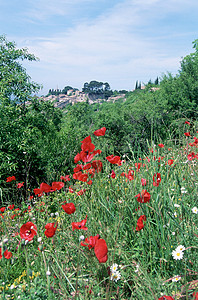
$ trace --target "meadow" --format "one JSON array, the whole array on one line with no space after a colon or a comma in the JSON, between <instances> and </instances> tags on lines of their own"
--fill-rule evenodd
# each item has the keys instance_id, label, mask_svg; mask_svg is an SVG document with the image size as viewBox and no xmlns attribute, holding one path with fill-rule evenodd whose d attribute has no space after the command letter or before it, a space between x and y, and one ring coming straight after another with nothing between
<instances>
[{"instance_id":1,"label":"meadow","mask_svg":"<svg viewBox=\"0 0 198 300\"><path fill-rule=\"evenodd\" d=\"M139 158L132 154L135 149L131 149L131 156L105 153L104 140L108 128L103 127L84 137L80 144L81 151L73 156L75 167L70 174L62 174L58 181L42 182L32 190L28 190L28 197L23 197L24 182L13 174L4 179L9 197L3 199L0 211L0 299L118 299L126 300L130 299L145 300L198 299L198 262L197 258L198 240L198 204L197 197L198 185L197 152L198 142L197 129L189 119L183 122L183 129L178 139L147 143L147 151L139 151Z\"/></svg>"}]
</instances>

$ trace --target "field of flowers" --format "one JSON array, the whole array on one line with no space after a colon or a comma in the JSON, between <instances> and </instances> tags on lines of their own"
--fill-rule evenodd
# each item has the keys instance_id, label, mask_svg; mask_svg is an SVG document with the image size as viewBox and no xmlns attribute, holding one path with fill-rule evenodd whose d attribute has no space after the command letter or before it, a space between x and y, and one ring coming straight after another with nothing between
<instances>
[{"instance_id":1,"label":"field of flowers","mask_svg":"<svg viewBox=\"0 0 198 300\"><path fill-rule=\"evenodd\" d=\"M198 262L197 258L198 240L198 203L197 199L198 183L197 153L198 141L196 128L190 122L184 121L183 139L176 141L168 140L164 143L148 145L148 153L140 153L139 158L131 159L101 152L99 145L104 143L104 137L108 128L103 127L81 141L81 152L74 157L75 167L72 174L62 174L59 180L51 183L41 182L40 186L29 192L29 197L20 203L24 183L12 173L7 179L7 188L17 191L18 198L9 199L0 205L0 299L126 299L149 300L198 299Z\"/></svg>"}]
</instances>

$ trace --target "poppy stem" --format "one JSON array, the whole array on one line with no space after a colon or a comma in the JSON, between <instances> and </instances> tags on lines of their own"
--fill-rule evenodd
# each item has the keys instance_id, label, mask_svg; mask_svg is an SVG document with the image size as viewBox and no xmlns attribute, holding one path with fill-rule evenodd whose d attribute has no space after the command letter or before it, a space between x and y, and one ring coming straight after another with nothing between
<instances>
[{"instance_id":1,"label":"poppy stem","mask_svg":"<svg viewBox=\"0 0 198 300\"><path fill-rule=\"evenodd\" d=\"M77 267L76 280L75 295L75 300L77 299L78 295L78 277L79 269L80 263L79 265L80 259L80 244L79 242L78 252L77 263Z\"/></svg>"}]
</instances>

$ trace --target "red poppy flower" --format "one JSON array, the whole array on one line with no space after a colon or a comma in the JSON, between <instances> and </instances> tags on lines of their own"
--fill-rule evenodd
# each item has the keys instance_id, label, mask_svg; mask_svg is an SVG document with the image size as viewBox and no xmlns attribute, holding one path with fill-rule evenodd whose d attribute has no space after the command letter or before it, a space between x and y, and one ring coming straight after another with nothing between
<instances>
[{"instance_id":1,"label":"red poppy flower","mask_svg":"<svg viewBox=\"0 0 198 300\"><path fill-rule=\"evenodd\" d=\"M85 246L89 248L90 249L95 247L96 243L96 242L100 237L100 235L98 234L95 236L91 236L85 239L86 240L81 242L81 246Z\"/></svg>"},{"instance_id":2,"label":"red poppy flower","mask_svg":"<svg viewBox=\"0 0 198 300\"><path fill-rule=\"evenodd\" d=\"M99 261L99 263L105 263L107 261L108 257L107 255L108 251L107 245L105 240L103 239L98 239L96 242L94 249L94 251L96 256Z\"/></svg>"},{"instance_id":3,"label":"red poppy flower","mask_svg":"<svg viewBox=\"0 0 198 300\"><path fill-rule=\"evenodd\" d=\"M157 300L173 300L175 299L170 296L165 296L165 295L161 297Z\"/></svg>"},{"instance_id":4,"label":"red poppy flower","mask_svg":"<svg viewBox=\"0 0 198 300\"><path fill-rule=\"evenodd\" d=\"M11 210L14 209L14 204L10 205L7 207Z\"/></svg>"},{"instance_id":5,"label":"red poppy flower","mask_svg":"<svg viewBox=\"0 0 198 300\"><path fill-rule=\"evenodd\" d=\"M10 178L9 176L6 180L6 182L10 182L17 179L16 178L15 176L11 176Z\"/></svg>"},{"instance_id":6,"label":"red poppy flower","mask_svg":"<svg viewBox=\"0 0 198 300\"><path fill-rule=\"evenodd\" d=\"M60 179L66 181L70 181L70 179L69 175L65 175L67 176L60 176Z\"/></svg>"},{"instance_id":7,"label":"red poppy flower","mask_svg":"<svg viewBox=\"0 0 198 300\"><path fill-rule=\"evenodd\" d=\"M104 136L106 131L106 128L104 127L101 128L93 132L95 133L92 133L96 136Z\"/></svg>"},{"instance_id":8,"label":"red poppy flower","mask_svg":"<svg viewBox=\"0 0 198 300\"><path fill-rule=\"evenodd\" d=\"M168 165L171 166L174 162L174 160L173 159L169 159L168 161Z\"/></svg>"},{"instance_id":9,"label":"red poppy flower","mask_svg":"<svg viewBox=\"0 0 198 300\"><path fill-rule=\"evenodd\" d=\"M162 143L157 145L161 148L165 147L164 146L164 144L163 145Z\"/></svg>"},{"instance_id":10,"label":"red poppy flower","mask_svg":"<svg viewBox=\"0 0 198 300\"><path fill-rule=\"evenodd\" d=\"M142 216L141 215L137 221L137 225L136 230L139 231L144 228L144 224L143 221L146 221L146 217L147 216L143 215Z\"/></svg>"},{"instance_id":11,"label":"red poppy flower","mask_svg":"<svg viewBox=\"0 0 198 300\"><path fill-rule=\"evenodd\" d=\"M91 168L92 167L91 163L89 163L83 166L83 170L87 170Z\"/></svg>"},{"instance_id":12,"label":"red poppy flower","mask_svg":"<svg viewBox=\"0 0 198 300\"><path fill-rule=\"evenodd\" d=\"M67 203L63 205L62 206L63 210L68 214L73 214L76 210L75 205L72 203Z\"/></svg>"},{"instance_id":13,"label":"red poppy flower","mask_svg":"<svg viewBox=\"0 0 198 300\"><path fill-rule=\"evenodd\" d=\"M159 173L154 173L153 178L153 186L157 186L158 188L160 181L161 183L161 174Z\"/></svg>"},{"instance_id":14,"label":"red poppy flower","mask_svg":"<svg viewBox=\"0 0 198 300\"><path fill-rule=\"evenodd\" d=\"M54 236L57 228L58 222L54 228L54 224L56 223L48 223L45 225L45 229L46 229L44 233L46 236L46 237L50 238Z\"/></svg>"},{"instance_id":15,"label":"red poppy flower","mask_svg":"<svg viewBox=\"0 0 198 300\"><path fill-rule=\"evenodd\" d=\"M3 212L5 211L6 207L2 207L1 209L0 207L0 212L4 213Z\"/></svg>"},{"instance_id":16,"label":"red poppy flower","mask_svg":"<svg viewBox=\"0 0 198 300\"><path fill-rule=\"evenodd\" d=\"M62 189L64 187L64 183L62 182L52 182L52 190L54 191Z\"/></svg>"},{"instance_id":17,"label":"red poppy flower","mask_svg":"<svg viewBox=\"0 0 198 300\"><path fill-rule=\"evenodd\" d=\"M106 157L106 158L110 163L115 164L121 165L121 161L119 156L109 155L111 156Z\"/></svg>"},{"instance_id":18,"label":"red poppy flower","mask_svg":"<svg viewBox=\"0 0 198 300\"><path fill-rule=\"evenodd\" d=\"M3 219L4 218L3 214L0 214L1 218Z\"/></svg>"},{"instance_id":19,"label":"red poppy flower","mask_svg":"<svg viewBox=\"0 0 198 300\"><path fill-rule=\"evenodd\" d=\"M10 252L6 249L5 253L4 251L4 256L6 259L10 259L12 257L12 253Z\"/></svg>"},{"instance_id":20,"label":"red poppy flower","mask_svg":"<svg viewBox=\"0 0 198 300\"><path fill-rule=\"evenodd\" d=\"M188 137L190 137L190 135L191 137L190 132L185 132L184 135Z\"/></svg>"},{"instance_id":21,"label":"red poppy flower","mask_svg":"<svg viewBox=\"0 0 198 300\"><path fill-rule=\"evenodd\" d=\"M76 163L81 160L81 156L80 153L76 153L78 154L74 157L74 163Z\"/></svg>"},{"instance_id":22,"label":"red poppy flower","mask_svg":"<svg viewBox=\"0 0 198 300\"><path fill-rule=\"evenodd\" d=\"M87 181L88 186L89 185L92 185L93 181L91 180Z\"/></svg>"},{"instance_id":23,"label":"red poppy flower","mask_svg":"<svg viewBox=\"0 0 198 300\"><path fill-rule=\"evenodd\" d=\"M142 190L141 194L136 195L135 197L137 197L137 201L140 203L146 203L150 201L151 195L146 191L148 190Z\"/></svg>"},{"instance_id":24,"label":"red poppy flower","mask_svg":"<svg viewBox=\"0 0 198 300\"><path fill-rule=\"evenodd\" d=\"M78 165L74 168L73 172L74 170L74 173L76 173L82 170L83 166L84 165L82 165L76 164Z\"/></svg>"},{"instance_id":25,"label":"red poppy flower","mask_svg":"<svg viewBox=\"0 0 198 300\"><path fill-rule=\"evenodd\" d=\"M86 218L83 220L79 222L72 222L72 228L73 232L75 229L80 230L80 229L85 230L89 229L86 227L85 227L87 220L87 216L86 214Z\"/></svg>"},{"instance_id":26,"label":"red poppy flower","mask_svg":"<svg viewBox=\"0 0 198 300\"><path fill-rule=\"evenodd\" d=\"M24 186L24 182L20 183L18 183L17 186L17 188L20 188Z\"/></svg>"},{"instance_id":27,"label":"red poppy flower","mask_svg":"<svg viewBox=\"0 0 198 300\"><path fill-rule=\"evenodd\" d=\"M191 125L190 124L190 122L186 121L185 120L185 124Z\"/></svg>"},{"instance_id":28,"label":"red poppy flower","mask_svg":"<svg viewBox=\"0 0 198 300\"><path fill-rule=\"evenodd\" d=\"M81 146L81 150L85 152L89 152L89 153L94 151L95 147L95 146L91 141L91 137L90 136L86 137L82 142L81 140L82 145Z\"/></svg>"},{"instance_id":29,"label":"red poppy flower","mask_svg":"<svg viewBox=\"0 0 198 300\"><path fill-rule=\"evenodd\" d=\"M34 235L37 235L37 229L36 225L31 222L26 222L28 223L23 224L20 229L20 235L21 239L24 239L30 241L34 238Z\"/></svg>"},{"instance_id":30,"label":"red poppy flower","mask_svg":"<svg viewBox=\"0 0 198 300\"><path fill-rule=\"evenodd\" d=\"M0 248L0 259L2 259L2 248Z\"/></svg>"},{"instance_id":31,"label":"red poppy flower","mask_svg":"<svg viewBox=\"0 0 198 300\"><path fill-rule=\"evenodd\" d=\"M111 178L114 179L116 176L115 172L112 170L111 174Z\"/></svg>"}]
</instances>

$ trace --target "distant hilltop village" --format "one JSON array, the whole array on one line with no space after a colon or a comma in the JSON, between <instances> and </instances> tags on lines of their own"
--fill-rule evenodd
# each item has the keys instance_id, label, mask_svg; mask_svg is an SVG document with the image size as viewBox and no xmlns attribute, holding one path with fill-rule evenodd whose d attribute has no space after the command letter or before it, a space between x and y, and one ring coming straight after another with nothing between
<instances>
[{"instance_id":1,"label":"distant hilltop village","mask_svg":"<svg viewBox=\"0 0 198 300\"><path fill-rule=\"evenodd\" d=\"M97 95L89 95L89 93L85 93L78 90L70 89L72 90L68 90L66 94L53 95L43 96L39 98L43 100L44 101L49 101L53 102L55 107L62 108L69 104L73 105L76 103L83 102L87 102L90 104L97 103L101 103L105 101L110 102L114 102L120 99L126 100L125 95L126 94L120 94L115 96L111 96L107 98L109 99L103 99Z\"/></svg>"}]
</instances>

